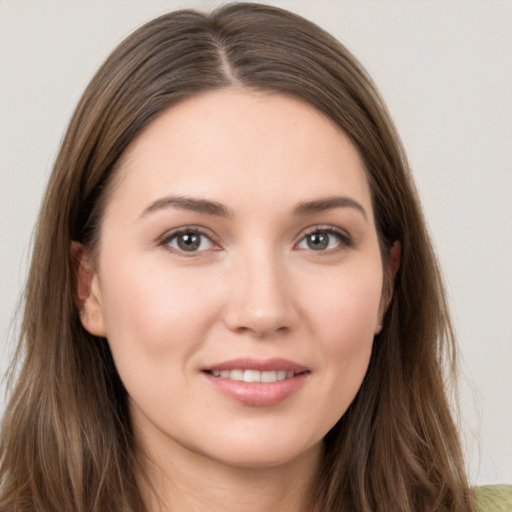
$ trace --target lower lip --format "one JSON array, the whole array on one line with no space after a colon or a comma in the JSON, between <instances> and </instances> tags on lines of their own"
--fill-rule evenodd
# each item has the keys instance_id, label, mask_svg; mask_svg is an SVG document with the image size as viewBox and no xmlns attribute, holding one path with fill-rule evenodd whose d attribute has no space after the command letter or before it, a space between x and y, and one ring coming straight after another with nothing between
<instances>
[{"instance_id":1,"label":"lower lip","mask_svg":"<svg viewBox=\"0 0 512 512\"><path fill-rule=\"evenodd\" d=\"M245 405L259 407L276 405L281 402L300 389L305 382L309 374L306 372L298 374L293 377L272 383L249 383L242 381L237 381L220 377L216 377L208 373L202 372L206 379L218 390L229 397Z\"/></svg>"}]
</instances>

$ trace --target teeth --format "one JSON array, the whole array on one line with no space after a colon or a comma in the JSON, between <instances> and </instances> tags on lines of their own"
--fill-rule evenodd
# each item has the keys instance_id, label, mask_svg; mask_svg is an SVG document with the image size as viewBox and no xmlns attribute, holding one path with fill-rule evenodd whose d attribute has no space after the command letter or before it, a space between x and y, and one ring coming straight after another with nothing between
<instances>
[{"instance_id":1,"label":"teeth","mask_svg":"<svg viewBox=\"0 0 512 512\"><path fill-rule=\"evenodd\" d=\"M277 379L278 381L286 379L287 375L287 372L284 370L278 370L277 373Z\"/></svg>"},{"instance_id":2,"label":"teeth","mask_svg":"<svg viewBox=\"0 0 512 512\"><path fill-rule=\"evenodd\" d=\"M261 372L254 370L245 370L243 378L244 382L261 382Z\"/></svg>"},{"instance_id":3,"label":"teeth","mask_svg":"<svg viewBox=\"0 0 512 512\"><path fill-rule=\"evenodd\" d=\"M277 380L277 372L275 371L264 371L262 372L261 373L261 382L276 382Z\"/></svg>"},{"instance_id":4,"label":"teeth","mask_svg":"<svg viewBox=\"0 0 512 512\"><path fill-rule=\"evenodd\" d=\"M215 377L219 377L237 381L243 381L249 383L261 382L264 383L272 383L294 377L295 373L292 371L280 370L266 371L250 370L252 369L245 370L237 369L235 370L221 370L223 371L212 370L211 372Z\"/></svg>"},{"instance_id":5,"label":"teeth","mask_svg":"<svg viewBox=\"0 0 512 512\"><path fill-rule=\"evenodd\" d=\"M245 380L244 379L244 371L242 370L231 370L228 378L232 380L241 381Z\"/></svg>"}]
</instances>

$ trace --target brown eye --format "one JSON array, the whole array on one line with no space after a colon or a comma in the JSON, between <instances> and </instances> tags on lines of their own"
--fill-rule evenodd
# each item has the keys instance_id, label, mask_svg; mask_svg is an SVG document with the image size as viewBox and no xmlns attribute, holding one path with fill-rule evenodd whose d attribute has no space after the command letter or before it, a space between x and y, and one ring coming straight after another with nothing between
<instances>
[{"instance_id":1,"label":"brown eye","mask_svg":"<svg viewBox=\"0 0 512 512\"><path fill-rule=\"evenodd\" d=\"M341 247L351 247L352 242L349 236L334 229L318 229L305 235L299 243L297 247L300 249L306 249L316 251L327 251L334 250Z\"/></svg>"},{"instance_id":2,"label":"brown eye","mask_svg":"<svg viewBox=\"0 0 512 512\"><path fill-rule=\"evenodd\" d=\"M323 250L328 249L330 240L330 235L326 233L318 232L320 233L314 233L306 237L306 242L309 248L313 250Z\"/></svg>"},{"instance_id":3,"label":"brown eye","mask_svg":"<svg viewBox=\"0 0 512 512\"><path fill-rule=\"evenodd\" d=\"M165 244L169 247L177 251L184 252L200 252L213 248L213 242L205 235L199 232L193 231L181 231L172 235L165 240Z\"/></svg>"}]
</instances>

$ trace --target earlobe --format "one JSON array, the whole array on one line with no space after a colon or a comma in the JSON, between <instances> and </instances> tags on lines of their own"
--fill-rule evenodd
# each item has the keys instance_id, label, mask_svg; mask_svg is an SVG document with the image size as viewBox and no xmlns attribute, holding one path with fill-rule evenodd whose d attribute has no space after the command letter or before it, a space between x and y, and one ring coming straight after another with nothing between
<instances>
[{"instance_id":1,"label":"earlobe","mask_svg":"<svg viewBox=\"0 0 512 512\"><path fill-rule=\"evenodd\" d=\"M390 304L393 295L395 278L400 266L401 254L401 245L399 241L396 241L393 245L390 251L384 276L383 288L379 310L379 317L374 334L378 334L382 329L384 316Z\"/></svg>"},{"instance_id":2,"label":"earlobe","mask_svg":"<svg viewBox=\"0 0 512 512\"><path fill-rule=\"evenodd\" d=\"M98 276L94 268L92 260L88 252L81 243L73 241L70 249L73 266L74 276L73 297L75 304L79 311L81 322L84 328L90 333L96 336L105 337L106 333L102 303L101 291L99 287Z\"/></svg>"}]
</instances>

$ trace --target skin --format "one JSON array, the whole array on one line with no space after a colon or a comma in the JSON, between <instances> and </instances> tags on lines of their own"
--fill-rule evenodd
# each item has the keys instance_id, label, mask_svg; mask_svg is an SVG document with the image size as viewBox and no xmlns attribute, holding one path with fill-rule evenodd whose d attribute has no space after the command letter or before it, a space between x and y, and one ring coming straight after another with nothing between
<instances>
[{"instance_id":1,"label":"skin","mask_svg":"<svg viewBox=\"0 0 512 512\"><path fill-rule=\"evenodd\" d=\"M368 365L374 335L379 331L388 299L383 294L383 270L368 184L362 162L356 148L334 123L306 103L281 95L228 88L193 97L167 110L140 135L125 153L102 221L99 246L94 262L81 247L80 295L83 299L81 314L83 325L92 333L107 338L120 375L128 392L133 424L141 453L148 456L147 473L164 507L172 501L172 510L305 511L322 455L322 438L345 412L358 391ZM250 406L222 393L204 376L204 367L247 356L254 359L285 358L308 368L303 384L283 400L271 406ZM230 211L227 216L191 210L184 204L163 204L169 196L214 201ZM173 231L192 228L203 231L199 250L183 252ZM297 214L298 204L343 196L344 204ZM329 242L327 248L311 248L311 231ZM325 231L332 228L340 231L341 236ZM157 506L148 493L150 507Z\"/></svg>"}]
</instances>

